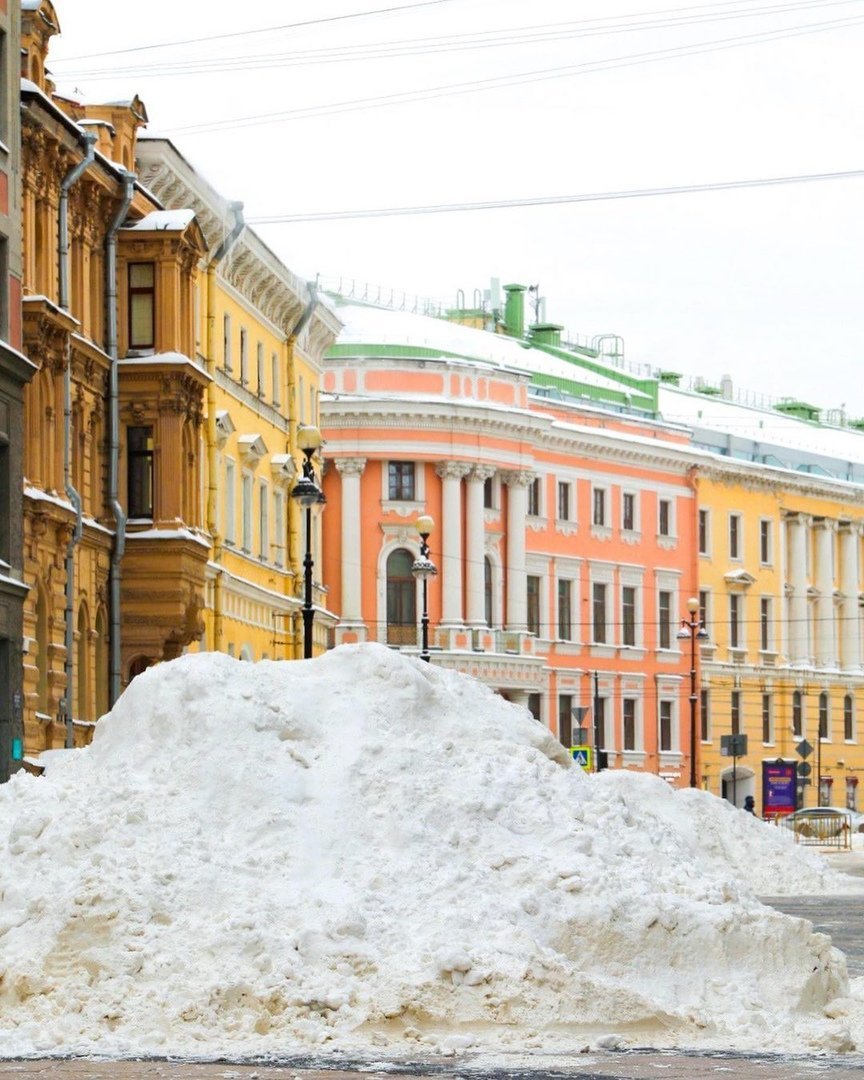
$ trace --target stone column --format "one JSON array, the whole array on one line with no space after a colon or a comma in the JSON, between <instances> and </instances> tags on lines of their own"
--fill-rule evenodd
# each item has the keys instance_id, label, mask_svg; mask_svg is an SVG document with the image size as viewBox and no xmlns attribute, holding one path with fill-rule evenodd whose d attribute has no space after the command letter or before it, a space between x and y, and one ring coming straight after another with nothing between
<instances>
[{"instance_id":1,"label":"stone column","mask_svg":"<svg viewBox=\"0 0 864 1080\"><path fill-rule=\"evenodd\" d=\"M845 522L839 526L841 570L841 591L844 595L841 610L841 662L844 670L852 672L860 671L861 659L859 624L859 559L860 527L857 523Z\"/></svg>"},{"instance_id":2,"label":"stone column","mask_svg":"<svg viewBox=\"0 0 864 1080\"><path fill-rule=\"evenodd\" d=\"M835 643L833 550L836 522L826 518L815 518L814 522L815 540L815 564L814 571L815 585L818 592L815 615L815 655L817 665L821 667L835 667L837 663Z\"/></svg>"},{"instance_id":3,"label":"stone column","mask_svg":"<svg viewBox=\"0 0 864 1080\"><path fill-rule=\"evenodd\" d=\"M442 612L441 623L442 627L463 625L462 594L462 522L461 479L469 473L471 466L464 462L440 462L435 471L442 481L442 520L441 525L442 547Z\"/></svg>"},{"instance_id":4,"label":"stone column","mask_svg":"<svg viewBox=\"0 0 864 1080\"><path fill-rule=\"evenodd\" d=\"M340 622L353 624L362 622L362 572L361 549L361 502L360 491L361 477L366 464L366 458L338 458L333 460L341 479L341 603Z\"/></svg>"},{"instance_id":5,"label":"stone column","mask_svg":"<svg viewBox=\"0 0 864 1080\"><path fill-rule=\"evenodd\" d=\"M807 663L809 659L808 640L808 615L806 546L808 541L809 518L802 514L790 514L786 519L788 563L787 569L789 597L788 618L788 655L791 663Z\"/></svg>"},{"instance_id":6,"label":"stone column","mask_svg":"<svg viewBox=\"0 0 864 1080\"><path fill-rule=\"evenodd\" d=\"M485 482L494 475L495 469L490 466L475 466L467 478L466 511L466 606L467 622L470 626L481 627L486 625L485 598L485 523L484 490Z\"/></svg>"},{"instance_id":7,"label":"stone column","mask_svg":"<svg viewBox=\"0 0 864 1080\"><path fill-rule=\"evenodd\" d=\"M508 489L507 532L507 584L506 629L513 631L527 632L527 618L525 524L527 513L527 489L533 478L533 474L526 472L508 472L501 475Z\"/></svg>"}]
</instances>

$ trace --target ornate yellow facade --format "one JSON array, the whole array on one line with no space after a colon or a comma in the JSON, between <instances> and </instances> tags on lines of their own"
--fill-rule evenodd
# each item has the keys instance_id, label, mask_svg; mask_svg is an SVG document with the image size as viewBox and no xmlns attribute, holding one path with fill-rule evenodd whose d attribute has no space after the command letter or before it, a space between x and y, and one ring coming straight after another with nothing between
<instances>
[{"instance_id":1,"label":"ornate yellow facade","mask_svg":"<svg viewBox=\"0 0 864 1080\"><path fill-rule=\"evenodd\" d=\"M864 577L862 542L864 497L855 486L840 481L736 461L703 466L698 475L699 528L697 540L701 611L711 638L701 648L702 786L743 806L746 795L754 795L757 812L770 814L764 780L766 766L804 761L795 749L805 738L814 748L806 760L811 772L799 793L799 804L810 806L820 804L858 809L858 782L864 775L864 748L859 737L864 708L864 684L859 609ZM747 754L736 760L720 754L722 735L747 734Z\"/></svg>"}]
</instances>

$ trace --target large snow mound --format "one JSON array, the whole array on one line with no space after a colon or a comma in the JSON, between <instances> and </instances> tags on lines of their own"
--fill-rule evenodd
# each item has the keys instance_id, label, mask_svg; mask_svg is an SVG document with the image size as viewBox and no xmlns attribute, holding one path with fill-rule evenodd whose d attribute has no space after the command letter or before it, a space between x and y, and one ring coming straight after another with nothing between
<instances>
[{"instance_id":1,"label":"large snow mound","mask_svg":"<svg viewBox=\"0 0 864 1080\"><path fill-rule=\"evenodd\" d=\"M40 779L18 774L0 793L0 1057L46 1051L194 1055L286 1054L322 1044L351 1051L426 1043L429 1047L580 1046L611 1031L643 1044L797 1048L851 1046L859 1004L850 999L844 959L823 935L760 904L757 891L838 892L847 881L782 833L702 792L675 792L655 777L617 774L586 777L542 726L480 684L373 645L342 647L314 661L243 663L217 653L188 656L142 673L99 725L91 748L61 756Z\"/></svg>"}]
</instances>

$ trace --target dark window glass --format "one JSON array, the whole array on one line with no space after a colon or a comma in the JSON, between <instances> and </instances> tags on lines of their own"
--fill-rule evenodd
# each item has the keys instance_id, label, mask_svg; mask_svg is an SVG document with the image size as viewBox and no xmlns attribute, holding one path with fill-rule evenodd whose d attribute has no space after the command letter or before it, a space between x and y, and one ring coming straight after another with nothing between
<instances>
[{"instance_id":1,"label":"dark window glass","mask_svg":"<svg viewBox=\"0 0 864 1080\"><path fill-rule=\"evenodd\" d=\"M153 518L153 461L154 443L152 427L127 427L127 468L128 512L129 518Z\"/></svg>"},{"instance_id":2,"label":"dark window glass","mask_svg":"<svg viewBox=\"0 0 864 1080\"><path fill-rule=\"evenodd\" d=\"M604 489L595 488L593 492L593 525L604 526L606 523L606 493Z\"/></svg>"},{"instance_id":3,"label":"dark window glass","mask_svg":"<svg viewBox=\"0 0 864 1080\"><path fill-rule=\"evenodd\" d=\"M771 706L771 694L762 694L762 739L763 743L769 743L773 741Z\"/></svg>"},{"instance_id":4,"label":"dark window glass","mask_svg":"<svg viewBox=\"0 0 864 1080\"><path fill-rule=\"evenodd\" d=\"M387 643L393 645L415 645L417 640L416 623L416 583L411 571L413 557L407 549L397 549L391 553L387 561Z\"/></svg>"},{"instance_id":5,"label":"dark window glass","mask_svg":"<svg viewBox=\"0 0 864 1080\"><path fill-rule=\"evenodd\" d=\"M708 554L708 510L699 510L698 515L698 541L700 554Z\"/></svg>"},{"instance_id":6,"label":"dark window glass","mask_svg":"<svg viewBox=\"0 0 864 1080\"><path fill-rule=\"evenodd\" d=\"M413 462L388 462L388 497L392 500L411 501L415 500L415 466Z\"/></svg>"},{"instance_id":7,"label":"dark window glass","mask_svg":"<svg viewBox=\"0 0 864 1080\"><path fill-rule=\"evenodd\" d=\"M854 737L854 716L853 699L849 694L844 697L844 740L848 741L852 741Z\"/></svg>"},{"instance_id":8,"label":"dark window glass","mask_svg":"<svg viewBox=\"0 0 864 1080\"><path fill-rule=\"evenodd\" d=\"M562 521L570 521L570 485L566 482L559 482L558 487L558 519Z\"/></svg>"},{"instance_id":9,"label":"dark window glass","mask_svg":"<svg viewBox=\"0 0 864 1080\"><path fill-rule=\"evenodd\" d=\"M660 702L660 717L659 734L660 750L667 752L672 751L672 702L666 700Z\"/></svg>"},{"instance_id":10,"label":"dark window glass","mask_svg":"<svg viewBox=\"0 0 864 1080\"><path fill-rule=\"evenodd\" d=\"M540 478L535 478L528 487L528 515L533 516L539 516L540 512Z\"/></svg>"},{"instance_id":11,"label":"dark window glass","mask_svg":"<svg viewBox=\"0 0 864 1080\"><path fill-rule=\"evenodd\" d=\"M558 713L558 734L559 740L564 746L568 747L572 745L572 709L573 699L572 695L559 695L558 702L559 706Z\"/></svg>"},{"instance_id":12,"label":"dark window glass","mask_svg":"<svg viewBox=\"0 0 864 1080\"><path fill-rule=\"evenodd\" d=\"M530 693L528 696L528 707L529 711L536 721L541 721L541 695L538 693Z\"/></svg>"},{"instance_id":13,"label":"dark window glass","mask_svg":"<svg viewBox=\"0 0 864 1080\"><path fill-rule=\"evenodd\" d=\"M631 586L623 586L622 591L622 645L635 646L636 642L635 630L636 588Z\"/></svg>"},{"instance_id":14,"label":"dark window glass","mask_svg":"<svg viewBox=\"0 0 864 1080\"><path fill-rule=\"evenodd\" d=\"M763 564L770 564L771 560L771 522L763 520L760 524L760 559Z\"/></svg>"},{"instance_id":15,"label":"dark window glass","mask_svg":"<svg viewBox=\"0 0 864 1080\"><path fill-rule=\"evenodd\" d=\"M539 636L540 632L540 578L529 574L526 579L527 583L527 624L529 632Z\"/></svg>"},{"instance_id":16,"label":"dark window glass","mask_svg":"<svg viewBox=\"0 0 864 1080\"><path fill-rule=\"evenodd\" d=\"M486 625L491 628L493 624L493 592L492 569L490 559L484 558L484 588L485 610Z\"/></svg>"},{"instance_id":17,"label":"dark window glass","mask_svg":"<svg viewBox=\"0 0 864 1080\"><path fill-rule=\"evenodd\" d=\"M155 268L153 263L130 263L128 267L129 313L129 347L133 349L151 348L155 347Z\"/></svg>"},{"instance_id":18,"label":"dark window glass","mask_svg":"<svg viewBox=\"0 0 864 1080\"><path fill-rule=\"evenodd\" d=\"M803 735L803 717L802 696L801 692L797 690L793 692L792 705L792 718L793 734L799 737Z\"/></svg>"},{"instance_id":19,"label":"dark window glass","mask_svg":"<svg viewBox=\"0 0 864 1080\"><path fill-rule=\"evenodd\" d=\"M734 689L731 693L731 733L734 735L740 734L741 714L741 692Z\"/></svg>"},{"instance_id":20,"label":"dark window glass","mask_svg":"<svg viewBox=\"0 0 864 1080\"><path fill-rule=\"evenodd\" d=\"M662 499L659 502L659 512L658 531L661 536L669 536L671 531L670 523L671 513L671 508L668 500Z\"/></svg>"},{"instance_id":21,"label":"dark window glass","mask_svg":"<svg viewBox=\"0 0 864 1080\"><path fill-rule=\"evenodd\" d=\"M700 692L700 715L701 741L709 741L710 700L709 691L703 688Z\"/></svg>"},{"instance_id":22,"label":"dark window glass","mask_svg":"<svg viewBox=\"0 0 864 1080\"><path fill-rule=\"evenodd\" d=\"M622 703L623 711L623 750L636 750L636 703L635 699L629 698L624 698Z\"/></svg>"},{"instance_id":23,"label":"dark window glass","mask_svg":"<svg viewBox=\"0 0 864 1080\"><path fill-rule=\"evenodd\" d=\"M596 749L603 749L606 744L605 740L606 726L605 721L606 699L601 697L596 697L593 702L594 720L594 737Z\"/></svg>"},{"instance_id":24,"label":"dark window glass","mask_svg":"<svg viewBox=\"0 0 864 1080\"><path fill-rule=\"evenodd\" d=\"M494 508L494 494L493 481L491 477L487 477L484 482L484 508L490 509Z\"/></svg>"},{"instance_id":25,"label":"dark window glass","mask_svg":"<svg viewBox=\"0 0 864 1080\"><path fill-rule=\"evenodd\" d=\"M698 615L703 627L707 629L708 625L708 599L709 595L706 590L700 590L698 594L699 606Z\"/></svg>"},{"instance_id":26,"label":"dark window glass","mask_svg":"<svg viewBox=\"0 0 864 1080\"><path fill-rule=\"evenodd\" d=\"M760 647L764 652L770 649L770 600L766 598L760 599Z\"/></svg>"},{"instance_id":27,"label":"dark window glass","mask_svg":"<svg viewBox=\"0 0 864 1080\"><path fill-rule=\"evenodd\" d=\"M593 629L592 633L593 641L599 643L605 643L607 639L606 622L606 585L601 583L594 583L592 588L593 608Z\"/></svg>"},{"instance_id":28,"label":"dark window glass","mask_svg":"<svg viewBox=\"0 0 864 1080\"><path fill-rule=\"evenodd\" d=\"M730 624L729 628L730 640L730 647L735 648L740 647L740 597L736 595L730 595L729 599L730 603Z\"/></svg>"},{"instance_id":29,"label":"dark window glass","mask_svg":"<svg viewBox=\"0 0 864 1080\"><path fill-rule=\"evenodd\" d=\"M672 593L665 591L658 592L658 616L659 620L658 631L658 646L662 649L671 649L671 611Z\"/></svg>"},{"instance_id":30,"label":"dark window glass","mask_svg":"<svg viewBox=\"0 0 864 1080\"><path fill-rule=\"evenodd\" d=\"M738 558L740 553L740 517L737 515L731 515L729 519L729 554L731 558Z\"/></svg>"},{"instance_id":31,"label":"dark window glass","mask_svg":"<svg viewBox=\"0 0 864 1080\"><path fill-rule=\"evenodd\" d=\"M622 511L622 528L626 531L633 531L635 528L635 496L630 493L623 494Z\"/></svg>"},{"instance_id":32,"label":"dark window glass","mask_svg":"<svg viewBox=\"0 0 864 1080\"><path fill-rule=\"evenodd\" d=\"M558 579L558 637L562 640L572 640L572 584L570 580L564 579Z\"/></svg>"},{"instance_id":33,"label":"dark window glass","mask_svg":"<svg viewBox=\"0 0 864 1080\"><path fill-rule=\"evenodd\" d=\"M828 735L828 695L824 693L819 694L818 706L819 728L819 739L827 739Z\"/></svg>"}]
</instances>

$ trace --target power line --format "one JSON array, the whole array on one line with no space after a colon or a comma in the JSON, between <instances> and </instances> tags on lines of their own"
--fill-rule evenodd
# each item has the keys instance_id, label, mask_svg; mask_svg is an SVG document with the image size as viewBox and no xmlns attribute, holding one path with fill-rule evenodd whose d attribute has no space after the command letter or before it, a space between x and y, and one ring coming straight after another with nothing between
<instances>
[{"instance_id":1,"label":"power line","mask_svg":"<svg viewBox=\"0 0 864 1080\"><path fill-rule=\"evenodd\" d=\"M119 70L125 75L143 78L190 75L350 62L515 46L664 29L677 29L701 24L745 18L758 18L791 12L860 3L861 0L796 0L761 8L745 8L733 11L713 11L669 18L646 18L639 22L610 25L610 17L533 25L472 33L375 42L358 45L307 49L294 52L177 59L132 67L115 65L101 68L64 71L64 78L106 79L115 77Z\"/></svg>"},{"instance_id":2,"label":"power line","mask_svg":"<svg viewBox=\"0 0 864 1080\"><path fill-rule=\"evenodd\" d=\"M363 210L335 211L251 217L247 219L250 224L273 224L433 214L524 207L568 204L708 192L860 178L864 177L864 169L837 172L808 174L718 182L568 195L462 203L376 208Z\"/></svg>"},{"instance_id":3,"label":"power line","mask_svg":"<svg viewBox=\"0 0 864 1080\"><path fill-rule=\"evenodd\" d=\"M456 2L456 0L421 0L413 4L405 4L326 17L244 31L233 31L220 34L184 39L180 39L94 53L65 58L65 62L96 58L101 56L126 54L190 44L195 44L250 36L336 22L433 6L440 4Z\"/></svg>"},{"instance_id":4,"label":"power line","mask_svg":"<svg viewBox=\"0 0 864 1080\"><path fill-rule=\"evenodd\" d=\"M713 52L861 25L864 19L857 17L805 24L776 31L768 31L632 54L600 60L523 72L510 76L499 76L363 98L270 113L262 113L183 126L172 129L176 134L201 134L215 131L265 125L289 120L315 117L428 100L564 78Z\"/></svg>"}]
</instances>

